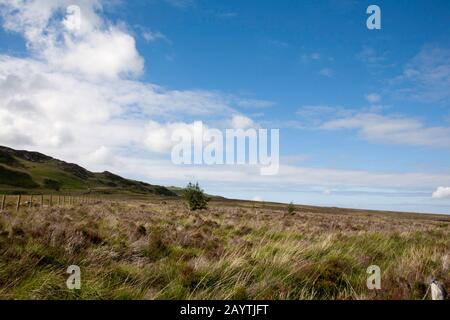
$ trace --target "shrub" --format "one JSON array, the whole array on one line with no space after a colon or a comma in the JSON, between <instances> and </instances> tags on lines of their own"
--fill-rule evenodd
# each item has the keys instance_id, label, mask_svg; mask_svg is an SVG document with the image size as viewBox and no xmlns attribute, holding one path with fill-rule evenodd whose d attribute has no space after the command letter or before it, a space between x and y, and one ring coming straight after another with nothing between
<instances>
[{"instance_id":1,"label":"shrub","mask_svg":"<svg viewBox=\"0 0 450 320\"><path fill-rule=\"evenodd\" d=\"M296 210L294 205L293 202L290 202L287 208L288 214L290 215L294 215Z\"/></svg>"},{"instance_id":2,"label":"shrub","mask_svg":"<svg viewBox=\"0 0 450 320\"><path fill-rule=\"evenodd\" d=\"M56 191L60 191L61 187L61 183L58 181L53 180L49 179L45 179L44 182L44 186L48 189L54 190Z\"/></svg>"},{"instance_id":3,"label":"shrub","mask_svg":"<svg viewBox=\"0 0 450 320\"><path fill-rule=\"evenodd\" d=\"M193 183L189 183L183 192L183 197L185 200L190 210L192 211L204 209L207 209L207 204L209 200L209 198L205 195L203 190L200 188L198 182L194 185Z\"/></svg>"}]
</instances>

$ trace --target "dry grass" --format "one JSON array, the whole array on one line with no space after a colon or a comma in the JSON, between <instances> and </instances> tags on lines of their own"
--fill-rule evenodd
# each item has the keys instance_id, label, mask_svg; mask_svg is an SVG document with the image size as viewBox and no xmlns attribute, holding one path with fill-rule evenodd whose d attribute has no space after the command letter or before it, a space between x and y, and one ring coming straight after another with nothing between
<instances>
[{"instance_id":1,"label":"dry grass","mask_svg":"<svg viewBox=\"0 0 450 320\"><path fill-rule=\"evenodd\" d=\"M450 217L383 213L307 207L298 207L294 216L286 214L288 206L255 204L247 202L212 202L209 209L194 213L188 212L180 201L135 201L84 205L62 208L50 208L0 212L0 298L7 299L423 299L429 280L434 277L442 281L446 288L450 288ZM375 292L366 288L367 267L373 264L380 266L382 271L382 290ZM82 274L82 290L67 290L65 269L72 264L80 266Z\"/></svg>"}]
</instances>

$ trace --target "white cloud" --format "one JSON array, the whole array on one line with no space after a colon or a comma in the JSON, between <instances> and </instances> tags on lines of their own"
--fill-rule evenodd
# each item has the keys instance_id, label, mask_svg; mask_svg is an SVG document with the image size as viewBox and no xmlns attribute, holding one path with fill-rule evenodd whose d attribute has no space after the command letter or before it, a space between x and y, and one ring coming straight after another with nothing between
<instances>
[{"instance_id":1,"label":"white cloud","mask_svg":"<svg viewBox=\"0 0 450 320\"><path fill-rule=\"evenodd\" d=\"M244 100L239 97L203 90L171 90L149 83L129 78L130 73L136 75L142 71L143 61L136 49L133 37L126 32L126 27L114 25L101 17L101 2L86 0L80 3L82 18L82 31L69 29L63 27L65 10L70 1L8 1L0 0L0 14L4 28L21 33L27 41L31 56L20 58L0 54L0 143L13 147L38 150L75 162L82 161L88 165L95 165L110 157L105 150L113 154L125 148L130 149L136 154L144 153L149 150L153 152L161 152L168 149L163 142L150 141L149 128L161 122L172 121L167 125L161 124L160 130L172 123L185 123L177 119L192 117L196 119L223 118L236 112L233 107L242 104L266 105L270 102Z\"/></svg>"},{"instance_id":2,"label":"white cloud","mask_svg":"<svg viewBox=\"0 0 450 320\"><path fill-rule=\"evenodd\" d=\"M446 199L450 198L450 187L444 187L440 186L442 187L438 187L434 193L433 191L432 198L437 199Z\"/></svg>"},{"instance_id":3,"label":"white cloud","mask_svg":"<svg viewBox=\"0 0 450 320\"><path fill-rule=\"evenodd\" d=\"M82 39L70 40L68 39L63 47L53 48L45 50L44 54L47 60L57 68L65 71L81 73L89 76L109 78L116 78L122 75L126 75L139 76L143 71L144 65L144 61L137 51L134 38L131 36L116 28L112 27L100 32L91 32Z\"/></svg>"},{"instance_id":4,"label":"white cloud","mask_svg":"<svg viewBox=\"0 0 450 320\"><path fill-rule=\"evenodd\" d=\"M320 60L321 58L321 57L320 53L312 53L310 57L312 58L310 59L316 60Z\"/></svg>"},{"instance_id":5,"label":"white cloud","mask_svg":"<svg viewBox=\"0 0 450 320\"><path fill-rule=\"evenodd\" d=\"M114 154L110 148L103 146L101 146L93 152L87 156L90 162L97 165L113 165L115 161L115 157Z\"/></svg>"},{"instance_id":6,"label":"white cloud","mask_svg":"<svg viewBox=\"0 0 450 320\"><path fill-rule=\"evenodd\" d=\"M301 62L306 63L308 63L316 61L316 62L322 59L324 57L318 52L314 52L312 53L305 53L301 55ZM330 58L327 60L331 60L331 58Z\"/></svg>"},{"instance_id":7,"label":"white cloud","mask_svg":"<svg viewBox=\"0 0 450 320\"><path fill-rule=\"evenodd\" d=\"M216 182L222 185L230 185L236 189L250 191L259 190L266 191L265 186L277 185L277 189L292 192L303 187L315 187L319 190L338 190L344 188L362 188L371 189L367 192L379 192L380 190L396 192L415 191L422 190L426 193L435 188L436 185L441 185L450 179L450 175L409 172L405 173L389 172L372 172L360 170L351 170L305 167L281 164L278 175L272 176L260 176L258 166L221 165L211 166L177 166L172 164L170 160L143 159L130 156L120 157L117 167L118 172L133 176L138 172L142 176L163 181L173 181L177 183L195 180L205 182Z\"/></svg>"},{"instance_id":8,"label":"white cloud","mask_svg":"<svg viewBox=\"0 0 450 320\"><path fill-rule=\"evenodd\" d=\"M390 82L394 87L395 91L395 95L403 99L423 102L442 103L450 104L450 49L434 46L426 46L421 49L419 53L407 63L404 67L403 73L399 76Z\"/></svg>"},{"instance_id":9,"label":"white cloud","mask_svg":"<svg viewBox=\"0 0 450 320\"><path fill-rule=\"evenodd\" d=\"M173 6L177 8L184 9L188 7L194 6L195 2L194 0L164 0L168 3Z\"/></svg>"},{"instance_id":10,"label":"white cloud","mask_svg":"<svg viewBox=\"0 0 450 320\"><path fill-rule=\"evenodd\" d=\"M137 51L134 38L119 26L115 26L101 18L98 13L102 8L101 2L96 0L88 0L82 1L77 5L79 9L79 28L75 27L69 22L75 13L71 11L67 12L67 8L74 5L69 0L59 0L23 1L1 0L0 14L3 20L3 27L8 30L22 33L35 57L60 70L79 73L93 77L117 78L121 75L130 75L135 76L142 73L144 64L143 60ZM65 14L61 19L60 13Z\"/></svg>"},{"instance_id":11,"label":"white cloud","mask_svg":"<svg viewBox=\"0 0 450 320\"><path fill-rule=\"evenodd\" d=\"M268 44L274 47L284 48L289 47L289 43L279 40L270 40L269 39Z\"/></svg>"},{"instance_id":12,"label":"white cloud","mask_svg":"<svg viewBox=\"0 0 450 320\"><path fill-rule=\"evenodd\" d=\"M125 145L131 145L137 148L146 148L142 142L146 136L146 127L152 118L182 118L186 116L205 117L217 116L225 117L234 110L229 106L229 99L218 94L205 91L172 91L153 85L140 82L120 79L108 81L98 81L80 77L69 73L62 73L43 63L30 59L20 59L0 55L0 143L23 148L39 146L41 151L60 152L78 149L80 158L83 154L89 154L101 146L116 148ZM242 125L252 121L244 116L233 121ZM150 143L152 151L160 151L158 147Z\"/></svg>"},{"instance_id":13,"label":"white cloud","mask_svg":"<svg viewBox=\"0 0 450 320\"><path fill-rule=\"evenodd\" d=\"M360 113L352 116L330 120L323 123L319 128L328 130L347 129L352 129L357 130L358 134L363 138L370 141L383 143L438 147L446 147L450 146L450 127L427 127L419 120L412 118L393 116L388 116L372 113Z\"/></svg>"},{"instance_id":14,"label":"white cloud","mask_svg":"<svg viewBox=\"0 0 450 320\"><path fill-rule=\"evenodd\" d=\"M342 109L340 107L336 107L325 105L306 105L299 108L296 113L301 116L307 118L316 117L320 117L327 114L332 114L334 115Z\"/></svg>"},{"instance_id":15,"label":"white cloud","mask_svg":"<svg viewBox=\"0 0 450 320\"><path fill-rule=\"evenodd\" d=\"M330 68L324 68L319 71L319 73L320 75L330 78L334 76L334 71Z\"/></svg>"},{"instance_id":16,"label":"white cloud","mask_svg":"<svg viewBox=\"0 0 450 320\"><path fill-rule=\"evenodd\" d=\"M175 131L180 132L190 132L192 136L194 133L194 123L189 124L187 123L181 122L162 124L158 123L154 121L150 121L147 126L147 132L146 136L145 141L146 146L151 150L155 152L162 153L168 153L176 142L172 141L172 135ZM202 127L206 130L208 128L205 126Z\"/></svg>"},{"instance_id":17,"label":"white cloud","mask_svg":"<svg viewBox=\"0 0 450 320\"><path fill-rule=\"evenodd\" d=\"M271 107L275 105L272 101L263 100L255 99L247 99L241 98L243 99L237 99L236 104L238 107L247 108L267 108Z\"/></svg>"},{"instance_id":18,"label":"white cloud","mask_svg":"<svg viewBox=\"0 0 450 320\"><path fill-rule=\"evenodd\" d=\"M371 104L376 104L380 102L381 100L381 96L379 94L375 93L371 93L366 95L366 100Z\"/></svg>"},{"instance_id":19,"label":"white cloud","mask_svg":"<svg viewBox=\"0 0 450 320\"><path fill-rule=\"evenodd\" d=\"M387 52L379 52L377 51L373 48L368 46L364 46L362 49L356 56L357 59L365 63L369 68L374 69L382 69L389 66L387 63Z\"/></svg>"},{"instance_id":20,"label":"white cloud","mask_svg":"<svg viewBox=\"0 0 450 320\"><path fill-rule=\"evenodd\" d=\"M304 127L315 127L319 126L326 121L332 120L341 117L346 117L350 116L354 114L354 110L344 108L344 107L324 105L306 105L301 107L295 112L299 116Z\"/></svg>"},{"instance_id":21,"label":"white cloud","mask_svg":"<svg viewBox=\"0 0 450 320\"><path fill-rule=\"evenodd\" d=\"M236 12L221 12L223 13L219 13L216 15L220 18L234 18L240 15Z\"/></svg>"},{"instance_id":22,"label":"white cloud","mask_svg":"<svg viewBox=\"0 0 450 320\"><path fill-rule=\"evenodd\" d=\"M144 38L146 42L153 42L159 40L164 40L168 42L169 42L168 38L162 33L158 31L144 30L142 33L142 37Z\"/></svg>"},{"instance_id":23,"label":"white cloud","mask_svg":"<svg viewBox=\"0 0 450 320\"><path fill-rule=\"evenodd\" d=\"M248 117L242 115L236 114L238 115L233 115L231 120L230 123L231 128L236 129L243 129L254 128L258 126L253 122L253 120Z\"/></svg>"}]
</instances>

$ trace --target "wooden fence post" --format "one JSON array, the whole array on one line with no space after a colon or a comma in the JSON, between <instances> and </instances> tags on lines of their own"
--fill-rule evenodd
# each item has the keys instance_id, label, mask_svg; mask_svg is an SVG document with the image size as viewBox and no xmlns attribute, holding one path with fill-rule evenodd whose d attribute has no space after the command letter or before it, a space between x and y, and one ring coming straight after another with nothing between
<instances>
[{"instance_id":1,"label":"wooden fence post","mask_svg":"<svg viewBox=\"0 0 450 320\"><path fill-rule=\"evenodd\" d=\"M44 198L42 194L41 196L41 208L45 207L44 206Z\"/></svg>"},{"instance_id":2,"label":"wooden fence post","mask_svg":"<svg viewBox=\"0 0 450 320\"><path fill-rule=\"evenodd\" d=\"M32 208L33 204L32 205L33 199L33 195L30 195L29 209L30 208Z\"/></svg>"},{"instance_id":3,"label":"wooden fence post","mask_svg":"<svg viewBox=\"0 0 450 320\"><path fill-rule=\"evenodd\" d=\"M17 212L19 210L21 199L21 195L19 194L17 199L16 210Z\"/></svg>"},{"instance_id":4,"label":"wooden fence post","mask_svg":"<svg viewBox=\"0 0 450 320\"><path fill-rule=\"evenodd\" d=\"M50 201L49 204L51 208L53 205L53 199L51 194L50 196L50 200L48 201Z\"/></svg>"},{"instance_id":5,"label":"wooden fence post","mask_svg":"<svg viewBox=\"0 0 450 320\"><path fill-rule=\"evenodd\" d=\"M6 196L7 195L3 195L2 198L1 208L0 211L3 211L5 206Z\"/></svg>"}]
</instances>

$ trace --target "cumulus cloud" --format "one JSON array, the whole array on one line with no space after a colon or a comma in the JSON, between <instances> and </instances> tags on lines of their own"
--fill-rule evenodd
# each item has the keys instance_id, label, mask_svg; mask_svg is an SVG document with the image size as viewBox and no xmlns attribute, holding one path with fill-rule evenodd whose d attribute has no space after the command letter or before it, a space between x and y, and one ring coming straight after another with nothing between
<instances>
[{"instance_id":1,"label":"cumulus cloud","mask_svg":"<svg viewBox=\"0 0 450 320\"><path fill-rule=\"evenodd\" d=\"M230 124L231 128L236 129L243 129L254 128L258 126L253 122L253 120L248 117L244 116L245 115L235 114L237 115L233 115L231 121L230 119Z\"/></svg>"},{"instance_id":2,"label":"cumulus cloud","mask_svg":"<svg viewBox=\"0 0 450 320\"><path fill-rule=\"evenodd\" d=\"M450 187L444 187L440 186L442 187L438 187L434 193L433 191L432 198L437 199L446 199L450 198Z\"/></svg>"},{"instance_id":3,"label":"cumulus cloud","mask_svg":"<svg viewBox=\"0 0 450 320\"><path fill-rule=\"evenodd\" d=\"M194 137L195 127L196 125L203 130L203 135L211 128L206 124L202 122L194 122L190 123L182 122L175 122L161 123L154 121L149 121L146 128L145 141L144 139L145 144L148 149L157 153L169 153L174 145L178 143L177 141L173 141L172 137L175 132L178 134L184 133L190 135L190 137ZM225 136L225 129L231 128L232 129L242 129L257 128L258 126L253 120L245 116L237 114L230 119L220 123L223 127L223 133ZM204 135L203 138L203 143L208 143L209 141Z\"/></svg>"},{"instance_id":4,"label":"cumulus cloud","mask_svg":"<svg viewBox=\"0 0 450 320\"><path fill-rule=\"evenodd\" d=\"M67 40L64 47L53 48L44 52L46 59L56 67L62 70L82 73L84 75L107 78L116 78L120 75L126 75L137 76L143 73L144 61L137 51L135 41L133 37L114 27L108 29L100 32L92 32L85 36L80 40Z\"/></svg>"},{"instance_id":5,"label":"cumulus cloud","mask_svg":"<svg viewBox=\"0 0 450 320\"><path fill-rule=\"evenodd\" d=\"M126 147L133 149L135 153L167 151L167 142L151 139L166 126L169 130L172 123L183 123L184 117L193 117L197 119L222 118L237 112L233 108L246 101L238 97L205 90L172 90L129 77L138 75L143 71L144 63L136 48L134 39L127 31L126 26L113 24L101 16L102 5L101 1L87 0L79 2L81 18L81 28L75 28L68 22L74 14L73 10L66 10L72 2L63 0L21 1L10 1L0 0L0 15L3 28L22 34L29 49L29 56L20 58L0 53L0 144L21 148L34 149L67 159L95 165L110 157L106 152L113 153ZM246 103L264 105L270 102L255 100ZM162 127L156 131L158 120ZM157 133L148 134L151 128Z\"/></svg>"},{"instance_id":6,"label":"cumulus cloud","mask_svg":"<svg viewBox=\"0 0 450 320\"><path fill-rule=\"evenodd\" d=\"M102 165L113 165L115 161L115 157L114 154L110 148L103 146L100 147L90 154L88 156L89 161L93 163L93 164Z\"/></svg>"},{"instance_id":7,"label":"cumulus cloud","mask_svg":"<svg viewBox=\"0 0 450 320\"><path fill-rule=\"evenodd\" d=\"M22 33L27 41L27 45L32 51L36 58L43 59L48 64L65 71L77 72L84 75L115 78L122 74L133 75L138 75L142 73L144 63L136 48L134 38L118 26L113 25L101 18L98 13L102 6L100 1L92 0L86 0L75 6L65 0L45 1L9 1L3 0L0 4L0 13L3 19L3 27L8 30ZM64 18L59 17L64 13Z\"/></svg>"},{"instance_id":8,"label":"cumulus cloud","mask_svg":"<svg viewBox=\"0 0 450 320\"><path fill-rule=\"evenodd\" d=\"M162 124L158 123L154 121L150 121L147 127L147 133L145 141L146 146L151 150L160 153L168 153L177 141L172 141L172 135L176 132L186 132L193 136L194 132L194 127L195 123L187 123L181 122ZM205 125L204 127L205 131L207 128Z\"/></svg>"}]
</instances>

